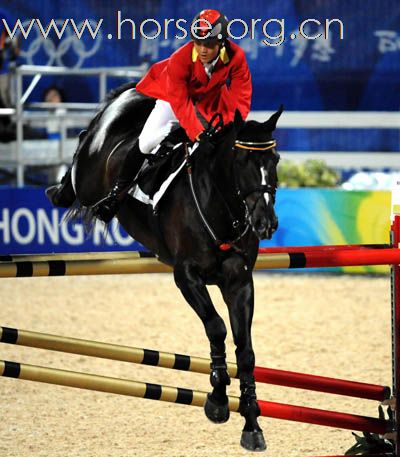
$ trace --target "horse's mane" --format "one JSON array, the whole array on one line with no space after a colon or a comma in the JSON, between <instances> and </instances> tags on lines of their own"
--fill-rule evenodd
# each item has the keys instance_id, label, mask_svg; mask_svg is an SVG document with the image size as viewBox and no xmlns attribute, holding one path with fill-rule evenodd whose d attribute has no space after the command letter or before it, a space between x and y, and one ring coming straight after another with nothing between
<instances>
[{"instance_id":1,"label":"horse's mane","mask_svg":"<svg viewBox=\"0 0 400 457\"><path fill-rule=\"evenodd\" d=\"M112 90L108 93L103 101L104 104L107 105L111 102L121 94L127 90L131 89L136 87L137 83L138 82L130 82L122 85Z\"/></svg>"}]
</instances>

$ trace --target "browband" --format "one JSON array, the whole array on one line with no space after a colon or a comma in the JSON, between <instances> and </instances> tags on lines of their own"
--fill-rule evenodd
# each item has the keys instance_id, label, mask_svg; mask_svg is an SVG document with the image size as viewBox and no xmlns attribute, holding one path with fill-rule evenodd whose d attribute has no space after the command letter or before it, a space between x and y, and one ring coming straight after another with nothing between
<instances>
[{"instance_id":1,"label":"browband","mask_svg":"<svg viewBox=\"0 0 400 457\"><path fill-rule=\"evenodd\" d=\"M240 149L255 150L264 151L269 150L277 146L275 145L277 144L275 140L270 140L266 142L248 142L236 140L235 145L235 147L242 148Z\"/></svg>"}]
</instances>

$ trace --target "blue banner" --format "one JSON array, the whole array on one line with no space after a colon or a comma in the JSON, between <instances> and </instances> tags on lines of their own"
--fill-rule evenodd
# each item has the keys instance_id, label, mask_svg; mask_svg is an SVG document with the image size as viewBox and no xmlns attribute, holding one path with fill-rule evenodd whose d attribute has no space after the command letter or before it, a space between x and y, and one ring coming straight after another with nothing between
<instances>
[{"instance_id":1,"label":"blue banner","mask_svg":"<svg viewBox=\"0 0 400 457\"><path fill-rule=\"evenodd\" d=\"M380 244L389 242L390 192L350 192L341 190L305 189L279 189L277 195L276 211L279 218L279 228L272 240L263 241L262 246L282 246L348 244ZM0 254L48 253L57 252L88 252L130 250L143 250L140 244L132 240L114 219L107 234L103 224L97 224L90 236L86 233L82 224L63 221L65 210L53 208L45 196L43 189L33 188L16 189L12 188L2 188L0 192Z\"/></svg>"},{"instance_id":2,"label":"blue banner","mask_svg":"<svg viewBox=\"0 0 400 457\"><path fill-rule=\"evenodd\" d=\"M400 92L397 87L400 70L400 2L396 0L354 0L346 2L339 0L311 2L307 0L249 0L245 5L239 0L216 0L211 7L220 9L232 20L231 35L246 51L253 78L254 92L253 109L273 109L283 103L288 110L398 110L400 103ZM145 61L152 63L165 58L185 42L182 29L189 30L190 23L195 14L204 7L204 1L179 2L175 0L150 0L143 2L126 3L85 0L27 2L23 0L14 0L11 7L0 9L12 24L19 19L27 30L34 18L42 22L42 31L36 21L25 38L19 30L21 45L20 63L43 65L63 65L75 67L126 66L137 65ZM64 82L70 97L91 101L96 99L98 90L94 83L81 80L78 86L65 77ZM53 18L60 30L65 27L58 37L53 28L45 39L46 29ZM87 28L78 36L86 18L94 29L92 36ZM267 36L278 36L275 40Z\"/></svg>"},{"instance_id":3,"label":"blue banner","mask_svg":"<svg viewBox=\"0 0 400 457\"><path fill-rule=\"evenodd\" d=\"M16 189L12 188L2 188L0 192L0 254L54 253L114 251L127 250L144 250L141 245L128 236L116 220L111 223L107 231L102 223L96 223L92 233L87 234L82 223L64 222L65 210L52 207L45 195L43 189L33 188Z\"/></svg>"},{"instance_id":4,"label":"blue banner","mask_svg":"<svg viewBox=\"0 0 400 457\"><path fill-rule=\"evenodd\" d=\"M245 3L238 0L215 0L212 7L221 9L232 21L231 34L233 40L245 49L252 75L253 89L252 110L274 110L282 103L286 110L356 110L374 111L389 110L398 111L400 104L399 76L400 72L400 0L338 0L322 1L296 0L250 0ZM24 28L24 33L16 29L21 49L18 64L63 65L70 67L114 67L138 65L144 62L151 64L167 57L185 42L183 29L188 33L191 20L204 6L204 1L179 2L175 0L149 0L145 2L110 2L94 0L44 0L37 2L14 0L11 7L2 7L0 13L14 26L19 19ZM282 147L288 150L323 150L398 151L399 131L368 131L368 135L355 135L353 131L333 131L319 132L303 129L290 136L279 134ZM44 88L55 82L63 87L68 101L94 102L98 100L98 82L96 78L60 77L44 77L33 92L31 100L41 100ZM127 81L122 79L112 81L113 86ZM52 19L59 29L49 28Z\"/></svg>"}]
</instances>

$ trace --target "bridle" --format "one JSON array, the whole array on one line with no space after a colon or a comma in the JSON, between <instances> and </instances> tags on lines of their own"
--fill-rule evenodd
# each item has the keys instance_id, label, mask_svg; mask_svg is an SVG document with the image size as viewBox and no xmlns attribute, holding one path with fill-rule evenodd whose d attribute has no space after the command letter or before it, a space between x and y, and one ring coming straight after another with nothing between
<instances>
[{"instance_id":1,"label":"bridle","mask_svg":"<svg viewBox=\"0 0 400 457\"><path fill-rule=\"evenodd\" d=\"M208 233L220 250L224 251L232 249L242 253L244 252L236 245L245 235L251 227L251 215L257 203L264 193L268 193L272 198L273 203L275 203L276 186L269 184L263 184L251 187L242 192L239 187L235 165L236 161L233 161L234 173L233 171L235 189L238 197L242 202L244 209L243 223L236 219L232 219L232 227L237 231L238 235L233 241L223 241L219 239L211 226L208 222L202 210L194 188L192 173L192 167L187 143L184 143L187 174L188 174L191 191L195 204L201 219ZM277 144L274 139L263 142L255 142L236 140L232 149L238 148L250 151L264 152L275 148ZM221 114L217 113L212 119L209 124L208 132L211 137L218 127L223 126ZM260 194L253 208L249 209L248 205L246 201L247 196L258 191ZM216 126L212 126L214 121L219 115L219 120ZM223 202L230 212L229 207L223 198ZM243 228L240 228L241 224Z\"/></svg>"},{"instance_id":2,"label":"bridle","mask_svg":"<svg viewBox=\"0 0 400 457\"><path fill-rule=\"evenodd\" d=\"M253 186L241 191L236 181L237 180L236 173L234 173L235 179L235 183L237 190L238 194L243 201L246 207L249 218L251 212L249 210L245 199L252 193L259 192L262 194L267 193L271 196L273 203L275 203L275 199L277 187L270 184L264 184ZM244 141L236 140L234 148L244 149L250 151L266 151L271 150L275 148L277 144L276 140L272 139L265 142L248 142Z\"/></svg>"}]
</instances>

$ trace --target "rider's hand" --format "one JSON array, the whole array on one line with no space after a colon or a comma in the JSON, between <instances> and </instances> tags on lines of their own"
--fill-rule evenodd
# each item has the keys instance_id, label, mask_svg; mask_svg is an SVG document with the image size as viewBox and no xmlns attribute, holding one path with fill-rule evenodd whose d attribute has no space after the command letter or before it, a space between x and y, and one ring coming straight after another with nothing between
<instances>
[{"instance_id":1,"label":"rider's hand","mask_svg":"<svg viewBox=\"0 0 400 457\"><path fill-rule=\"evenodd\" d=\"M198 146L196 150L200 151L201 154L205 154L206 155L210 154L214 151L215 145L212 143L210 135L209 135L204 131L197 135L196 139L199 145Z\"/></svg>"},{"instance_id":2,"label":"rider's hand","mask_svg":"<svg viewBox=\"0 0 400 457\"><path fill-rule=\"evenodd\" d=\"M215 135L218 140L219 141L229 136L231 136L236 139L236 137L239 131L240 131L244 124L244 122L240 113L239 110L236 110L234 118L234 120L224 125Z\"/></svg>"},{"instance_id":3,"label":"rider's hand","mask_svg":"<svg viewBox=\"0 0 400 457\"><path fill-rule=\"evenodd\" d=\"M209 135L205 129L204 131L198 134L196 138L196 140L200 143L210 142L212 137L210 134Z\"/></svg>"}]
</instances>

